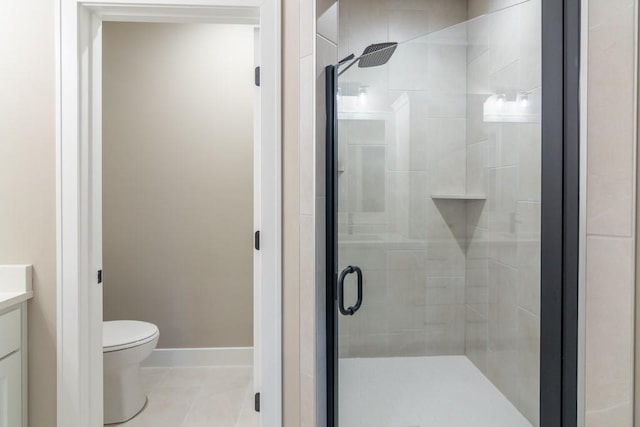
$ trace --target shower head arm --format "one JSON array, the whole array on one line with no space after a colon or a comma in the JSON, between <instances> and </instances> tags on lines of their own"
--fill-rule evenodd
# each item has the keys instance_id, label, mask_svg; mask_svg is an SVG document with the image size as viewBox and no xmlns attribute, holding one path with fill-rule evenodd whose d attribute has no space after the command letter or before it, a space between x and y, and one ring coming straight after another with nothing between
<instances>
[{"instance_id":1,"label":"shower head arm","mask_svg":"<svg viewBox=\"0 0 640 427\"><path fill-rule=\"evenodd\" d=\"M338 66L342 65L348 61L349 61L355 58L355 56L352 52L351 54L339 61L337 65Z\"/></svg>"},{"instance_id":2,"label":"shower head arm","mask_svg":"<svg viewBox=\"0 0 640 427\"><path fill-rule=\"evenodd\" d=\"M342 70L338 73L338 77L342 75L344 73L354 65L360 60L360 57L353 59L354 55L352 53L350 56L344 59L340 62L338 63L338 67L343 64L344 64L345 61L352 59L354 60L350 63Z\"/></svg>"}]
</instances>

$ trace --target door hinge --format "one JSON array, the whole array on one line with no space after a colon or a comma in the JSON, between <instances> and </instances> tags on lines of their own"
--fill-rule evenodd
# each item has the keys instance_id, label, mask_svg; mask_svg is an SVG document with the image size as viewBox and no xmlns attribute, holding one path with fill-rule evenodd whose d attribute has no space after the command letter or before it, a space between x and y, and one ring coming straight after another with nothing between
<instances>
[{"instance_id":1,"label":"door hinge","mask_svg":"<svg viewBox=\"0 0 640 427\"><path fill-rule=\"evenodd\" d=\"M98 270L97 275L98 284L102 283L103 270L102 272L102 270Z\"/></svg>"},{"instance_id":2,"label":"door hinge","mask_svg":"<svg viewBox=\"0 0 640 427\"><path fill-rule=\"evenodd\" d=\"M260 412L260 394L259 392L254 394L254 406L255 412Z\"/></svg>"},{"instance_id":3,"label":"door hinge","mask_svg":"<svg viewBox=\"0 0 640 427\"><path fill-rule=\"evenodd\" d=\"M260 250L260 232L259 230L255 232L254 237L254 246L256 250Z\"/></svg>"},{"instance_id":4,"label":"door hinge","mask_svg":"<svg viewBox=\"0 0 640 427\"><path fill-rule=\"evenodd\" d=\"M255 81L255 85L259 87L260 85L260 67L258 66L259 67L255 67L255 75L254 77Z\"/></svg>"}]
</instances>

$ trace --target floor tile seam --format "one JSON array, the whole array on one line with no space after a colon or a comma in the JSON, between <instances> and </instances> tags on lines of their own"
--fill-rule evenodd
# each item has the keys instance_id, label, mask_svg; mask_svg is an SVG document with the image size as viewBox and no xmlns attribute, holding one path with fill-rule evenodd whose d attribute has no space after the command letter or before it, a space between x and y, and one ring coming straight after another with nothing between
<instances>
[{"instance_id":1,"label":"floor tile seam","mask_svg":"<svg viewBox=\"0 0 640 427\"><path fill-rule=\"evenodd\" d=\"M249 402L252 389L252 384L250 381L249 384L247 384L245 393L238 415L236 419L235 426L238 427L241 420L241 418Z\"/></svg>"}]
</instances>

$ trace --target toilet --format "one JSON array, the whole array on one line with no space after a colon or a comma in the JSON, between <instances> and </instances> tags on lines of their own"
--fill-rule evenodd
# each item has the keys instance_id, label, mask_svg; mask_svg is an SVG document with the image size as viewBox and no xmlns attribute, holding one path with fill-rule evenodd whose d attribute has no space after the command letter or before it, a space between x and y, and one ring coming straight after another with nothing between
<instances>
[{"instance_id":1,"label":"toilet","mask_svg":"<svg viewBox=\"0 0 640 427\"><path fill-rule=\"evenodd\" d=\"M120 423L129 420L139 413L145 405L147 397L142 385L140 375L140 363L149 356L156 346L159 338L159 331L156 325L146 322L127 320L103 322L104 405L104 424Z\"/></svg>"}]
</instances>

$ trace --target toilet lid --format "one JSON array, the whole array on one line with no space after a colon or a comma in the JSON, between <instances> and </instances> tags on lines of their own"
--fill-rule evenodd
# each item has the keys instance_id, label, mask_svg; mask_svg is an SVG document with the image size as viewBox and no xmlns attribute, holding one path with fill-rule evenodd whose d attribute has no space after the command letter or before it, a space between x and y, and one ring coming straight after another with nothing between
<instances>
[{"instance_id":1,"label":"toilet lid","mask_svg":"<svg viewBox=\"0 0 640 427\"><path fill-rule=\"evenodd\" d=\"M159 335L159 331L156 325L147 322L127 320L120 320L118 321L107 321L103 322L103 350L106 352L120 350L144 344L154 339Z\"/></svg>"}]
</instances>

